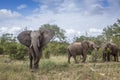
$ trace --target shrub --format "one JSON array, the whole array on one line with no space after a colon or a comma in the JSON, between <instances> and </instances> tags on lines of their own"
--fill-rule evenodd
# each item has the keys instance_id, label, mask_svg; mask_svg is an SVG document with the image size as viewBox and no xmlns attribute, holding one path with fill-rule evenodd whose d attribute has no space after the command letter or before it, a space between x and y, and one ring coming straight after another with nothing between
<instances>
[{"instance_id":1,"label":"shrub","mask_svg":"<svg viewBox=\"0 0 120 80\"><path fill-rule=\"evenodd\" d=\"M43 56L44 58L49 59L50 57L50 51L47 49L46 48L43 52L44 55Z\"/></svg>"},{"instance_id":2,"label":"shrub","mask_svg":"<svg viewBox=\"0 0 120 80\"><path fill-rule=\"evenodd\" d=\"M45 56L50 56L51 54L56 56L60 55L64 55L67 54L67 48L68 44L67 43L53 42L51 43L50 43L44 48L43 53L44 51L44 56L47 55Z\"/></svg>"},{"instance_id":3,"label":"shrub","mask_svg":"<svg viewBox=\"0 0 120 80\"><path fill-rule=\"evenodd\" d=\"M4 52L3 47L0 46L0 54L3 54Z\"/></svg>"},{"instance_id":4,"label":"shrub","mask_svg":"<svg viewBox=\"0 0 120 80\"><path fill-rule=\"evenodd\" d=\"M11 43L7 49L9 50L7 52L9 53L9 57L12 59L16 59L20 60L24 59L24 58L26 54L24 54L28 51L27 50L23 45L15 43Z\"/></svg>"}]
</instances>

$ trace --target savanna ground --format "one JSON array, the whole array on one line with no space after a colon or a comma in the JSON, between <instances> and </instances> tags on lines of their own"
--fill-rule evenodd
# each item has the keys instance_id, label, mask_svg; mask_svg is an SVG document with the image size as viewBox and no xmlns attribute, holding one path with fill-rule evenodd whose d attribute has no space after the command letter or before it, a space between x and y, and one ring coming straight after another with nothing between
<instances>
[{"instance_id":1,"label":"savanna ground","mask_svg":"<svg viewBox=\"0 0 120 80\"><path fill-rule=\"evenodd\" d=\"M72 58L71 60L71 64L68 64L67 61L67 56L60 56L52 57L49 59L41 59L40 64L40 69L37 71L31 72L29 69L29 60L22 61L14 60L11 61L10 59L5 56L0 56L0 80L120 80L120 62L105 62L103 63L99 61L100 62L95 63L89 62L83 63L79 62L78 64L74 64L74 60Z\"/></svg>"}]
</instances>

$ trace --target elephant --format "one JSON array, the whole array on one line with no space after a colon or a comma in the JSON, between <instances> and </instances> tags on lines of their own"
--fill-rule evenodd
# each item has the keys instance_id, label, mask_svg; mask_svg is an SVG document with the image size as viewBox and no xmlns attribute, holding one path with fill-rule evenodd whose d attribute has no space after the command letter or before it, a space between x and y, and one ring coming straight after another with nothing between
<instances>
[{"instance_id":1,"label":"elephant","mask_svg":"<svg viewBox=\"0 0 120 80\"><path fill-rule=\"evenodd\" d=\"M111 42L107 43L104 45L102 56L103 56L103 61L110 61L110 57L111 55L114 56L114 61L116 62L120 61L118 60L119 54L119 50L118 46L114 43L109 43Z\"/></svg>"},{"instance_id":2,"label":"elephant","mask_svg":"<svg viewBox=\"0 0 120 80\"><path fill-rule=\"evenodd\" d=\"M50 29L39 29L41 30L31 31L32 30L22 31L22 32L18 34L17 38L20 43L24 45L28 48L28 52L30 61L30 69L38 69L39 65L39 61L42 55L42 50L44 46L48 44L50 40L54 37L55 33L54 30Z\"/></svg>"},{"instance_id":3,"label":"elephant","mask_svg":"<svg viewBox=\"0 0 120 80\"><path fill-rule=\"evenodd\" d=\"M75 63L78 63L76 59L77 54L78 55L82 55L83 59L82 62L85 62L87 57L87 54L88 50L93 50L98 47L95 43L91 41L85 41L87 40L80 42L75 42L69 45L67 49L68 49L68 63L70 63L70 58L73 57L75 61Z\"/></svg>"}]
</instances>

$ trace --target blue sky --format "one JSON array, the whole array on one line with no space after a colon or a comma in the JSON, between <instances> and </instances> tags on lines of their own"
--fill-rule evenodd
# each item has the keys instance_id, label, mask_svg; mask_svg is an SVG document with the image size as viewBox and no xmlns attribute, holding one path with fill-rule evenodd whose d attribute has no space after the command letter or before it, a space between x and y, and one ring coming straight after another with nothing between
<instances>
[{"instance_id":1,"label":"blue sky","mask_svg":"<svg viewBox=\"0 0 120 80\"><path fill-rule=\"evenodd\" d=\"M85 35L86 32L88 32L88 36L94 36L98 35L102 33L102 29L109 25L113 24L119 18L120 20L120 0L1 0L0 5L0 34L3 34L7 32L12 33L17 35L20 32L26 27L28 27L28 29L35 30L36 30L42 25L47 23L52 24L57 24L58 26L66 31L66 36L70 38L77 36Z\"/></svg>"}]
</instances>

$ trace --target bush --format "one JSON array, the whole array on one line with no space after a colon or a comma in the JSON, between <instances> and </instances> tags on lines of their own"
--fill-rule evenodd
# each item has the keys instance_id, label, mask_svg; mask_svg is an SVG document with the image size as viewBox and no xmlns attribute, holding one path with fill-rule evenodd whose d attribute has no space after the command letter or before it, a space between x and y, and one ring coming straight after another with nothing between
<instances>
[{"instance_id":1,"label":"bush","mask_svg":"<svg viewBox=\"0 0 120 80\"><path fill-rule=\"evenodd\" d=\"M0 46L0 54L3 54L4 52L3 48Z\"/></svg>"},{"instance_id":2,"label":"bush","mask_svg":"<svg viewBox=\"0 0 120 80\"><path fill-rule=\"evenodd\" d=\"M102 59L102 51L103 51L101 47L98 51L94 50L91 52L91 61L94 62L95 62Z\"/></svg>"},{"instance_id":3,"label":"bush","mask_svg":"<svg viewBox=\"0 0 120 80\"><path fill-rule=\"evenodd\" d=\"M7 52L9 53L9 57L12 59L16 59L20 60L24 59L26 54L25 54L27 51L27 49L25 48L26 47L20 44L15 43L11 43L9 46L8 48L7 46L8 51Z\"/></svg>"},{"instance_id":4,"label":"bush","mask_svg":"<svg viewBox=\"0 0 120 80\"><path fill-rule=\"evenodd\" d=\"M44 48L43 53L44 51L44 56L50 56L51 54L56 56L60 55L64 55L67 54L67 48L68 44L67 43L53 42L51 43L50 43Z\"/></svg>"},{"instance_id":5,"label":"bush","mask_svg":"<svg viewBox=\"0 0 120 80\"><path fill-rule=\"evenodd\" d=\"M47 49L46 48L43 52L44 55L43 56L44 58L49 59L50 57L50 51Z\"/></svg>"},{"instance_id":6,"label":"bush","mask_svg":"<svg viewBox=\"0 0 120 80\"><path fill-rule=\"evenodd\" d=\"M16 53L17 53L17 45L14 43L9 43L6 47L5 52L7 52L7 53L12 60L14 58Z\"/></svg>"}]
</instances>

